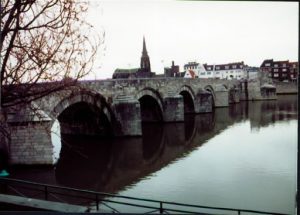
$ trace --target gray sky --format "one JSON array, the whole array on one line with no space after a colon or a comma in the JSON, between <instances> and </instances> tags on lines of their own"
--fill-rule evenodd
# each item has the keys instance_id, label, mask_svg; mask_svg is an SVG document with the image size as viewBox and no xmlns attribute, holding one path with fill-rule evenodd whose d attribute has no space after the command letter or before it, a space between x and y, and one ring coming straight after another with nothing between
<instances>
[{"instance_id":1,"label":"gray sky","mask_svg":"<svg viewBox=\"0 0 300 215\"><path fill-rule=\"evenodd\" d=\"M147 49L150 59L152 71L163 74L163 68L170 65L173 59L180 67L181 71L185 63L195 60L201 63L217 64L242 61L251 66L259 66L265 59L298 61L298 15L299 7L297 2L253 2L199 1L176 1L162 0L158 1L150 0L128 1L124 0L114 1L92 1L91 8L87 18L95 27L97 31L104 30L106 35L104 45L97 58L93 75L88 78L111 78L115 68L135 68L139 67L142 50L143 35L145 36Z\"/></svg>"}]
</instances>

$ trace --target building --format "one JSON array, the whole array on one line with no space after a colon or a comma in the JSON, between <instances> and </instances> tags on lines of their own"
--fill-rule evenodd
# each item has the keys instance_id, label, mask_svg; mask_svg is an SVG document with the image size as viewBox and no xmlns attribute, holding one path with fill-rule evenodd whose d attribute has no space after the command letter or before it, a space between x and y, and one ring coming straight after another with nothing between
<instances>
[{"instance_id":1,"label":"building","mask_svg":"<svg viewBox=\"0 0 300 215\"><path fill-rule=\"evenodd\" d=\"M234 79L238 79L238 80L247 78L247 71L245 70L245 66L243 61L239 62L237 62L225 64L209 65L205 64L203 65L206 71L208 72L212 72L213 76L213 78L220 79L229 79L227 80Z\"/></svg>"},{"instance_id":2,"label":"building","mask_svg":"<svg viewBox=\"0 0 300 215\"><path fill-rule=\"evenodd\" d=\"M143 47L142 54L140 62L140 68L126 69L119 69L119 68L115 70L112 77L113 79L134 78L147 78L155 76L155 73L151 72L150 58L149 58L146 47L145 38L143 38Z\"/></svg>"},{"instance_id":3,"label":"building","mask_svg":"<svg viewBox=\"0 0 300 215\"><path fill-rule=\"evenodd\" d=\"M190 62L184 65L184 72L186 72L190 70L194 71L194 72L198 70L198 67L199 63L195 62Z\"/></svg>"},{"instance_id":4,"label":"building","mask_svg":"<svg viewBox=\"0 0 300 215\"><path fill-rule=\"evenodd\" d=\"M190 77L199 78L213 78L213 73L210 71L206 71L203 65L199 63L195 62L190 62L184 65L184 77L187 78L192 78Z\"/></svg>"},{"instance_id":5,"label":"building","mask_svg":"<svg viewBox=\"0 0 300 215\"><path fill-rule=\"evenodd\" d=\"M255 80L259 78L260 76L260 69L261 68L257 67L246 66L244 67L247 73L247 79L251 80Z\"/></svg>"},{"instance_id":6,"label":"building","mask_svg":"<svg viewBox=\"0 0 300 215\"><path fill-rule=\"evenodd\" d=\"M164 76L167 77L180 77L179 67L178 65L174 65L174 61L172 61L172 63L171 67L165 67L164 70Z\"/></svg>"},{"instance_id":7,"label":"building","mask_svg":"<svg viewBox=\"0 0 300 215\"><path fill-rule=\"evenodd\" d=\"M195 75L197 74L192 70L187 70L184 74L184 76L182 77L187 78L196 78L199 77Z\"/></svg>"},{"instance_id":8,"label":"building","mask_svg":"<svg viewBox=\"0 0 300 215\"><path fill-rule=\"evenodd\" d=\"M133 78L137 78L137 74L139 70L139 68L125 69L121 69L117 68L114 72L113 77L113 79L124 79Z\"/></svg>"},{"instance_id":9,"label":"building","mask_svg":"<svg viewBox=\"0 0 300 215\"><path fill-rule=\"evenodd\" d=\"M272 59L266 59L268 60L264 60L260 67L261 71L264 73L268 73L268 76L274 80L276 81L285 82L292 82L297 81L298 71L298 62L289 62L289 60L281 61L275 61Z\"/></svg>"},{"instance_id":10,"label":"building","mask_svg":"<svg viewBox=\"0 0 300 215\"><path fill-rule=\"evenodd\" d=\"M182 77L187 78L194 78L198 77L198 67L199 63L195 62L190 62L184 65L184 76Z\"/></svg>"},{"instance_id":11,"label":"building","mask_svg":"<svg viewBox=\"0 0 300 215\"><path fill-rule=\"evenodd\" d=\"M238 80L247 78L247 71L245 70L245 66L243 61L241 62L232 63L226 64L222 64L214 65L202 64L195 62L188 62L190 63L184 65L185 76L184 77L188 78L192 77L190 70L194 73L196 78L206 78L227 79L238 79Z\"/></svg>"},{"instance_id":12,"label":"building","mask_svg":"<svg viewBox=\"0 0 300 215\"><path fill-rule=\"evenodd\" d=\"M290 63L290 68L289 66L290 72L290 78L292 82L296 82L298 79L298 62L290 62L289 65Z\"/></svg>"}]
</instances>

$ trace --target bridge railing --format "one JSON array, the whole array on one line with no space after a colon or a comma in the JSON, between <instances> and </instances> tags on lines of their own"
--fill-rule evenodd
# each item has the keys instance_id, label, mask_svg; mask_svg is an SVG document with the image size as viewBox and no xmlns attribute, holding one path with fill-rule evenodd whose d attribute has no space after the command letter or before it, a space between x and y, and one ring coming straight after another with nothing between
<instances>
[{"instance_id":1,"label":"bridge railing","mask_svg":"<svg viewBox=\"0 0 300 215\"><path fill-rule=\"evenodd\" d=\"M125 196L93 191L53 185L39 183L9 178L0 178L0 193L7 194L12 194L24 197L42 199L52 201L82 205L89 207L90 211L98 211L100 210L113 213L126 213L130 212L137 213L161 213L159 214L168 213L187 213L210 214L241 214L245 213L249 214L272 214L285 215L282 213L278 213L261 211L218 207L213 207L198 205L171 202Z\"/></svg>"}]
</instances>

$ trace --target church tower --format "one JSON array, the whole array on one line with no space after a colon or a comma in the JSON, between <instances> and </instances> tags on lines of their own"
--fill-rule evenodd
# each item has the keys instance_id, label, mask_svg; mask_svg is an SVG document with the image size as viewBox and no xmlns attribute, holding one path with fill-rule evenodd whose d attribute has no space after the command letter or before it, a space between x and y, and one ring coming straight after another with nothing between
<instances>
[{"instance_id":1,"label":"church tower","mask_svg":"<svg viewBox=\"0 0 300 215\"><path fill-rule=\"evenodd\" d=\"M146 47L145 38L144 36L143 38L143 49L141 59L140 67L142 72L149 73L151 73L150 59L149 58Z\"/></svg>"}]
</instances>

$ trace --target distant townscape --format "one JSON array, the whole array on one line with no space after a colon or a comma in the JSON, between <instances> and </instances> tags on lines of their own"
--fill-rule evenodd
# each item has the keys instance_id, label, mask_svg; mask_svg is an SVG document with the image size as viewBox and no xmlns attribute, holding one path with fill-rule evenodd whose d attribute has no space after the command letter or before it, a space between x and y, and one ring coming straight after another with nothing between
<instances>
[{"instance_id":1,"label":"distant townscape","mask_svg":"<svg viewBox=\"0 0 300 215\"><path fill-rule=\"evenodd\" d=\"M217 79L223 79L230 80L234 79L239 80L250 80L257 79L260 74L268 77L276 82L297 82L298 76L298 62L290 62L289 60L279 61L275 61L272 59L268 59L264 60L260 66L249 66L242 61L238 62L234 62L223 64L209 64L205 63L203 64L195 61L193 62L187 62L183 67L183 71L180 71L180 66L175 64L173 60L171 66L172 67L164 67L164 74L157 74L151 71L150 59L147 52L145 38L143 38L143 47L140 65L140 68L116 69L113 74L113 79L141 78L170 77L197 78L208 79L206 78Z\"/></svg>"}]
</instances>

